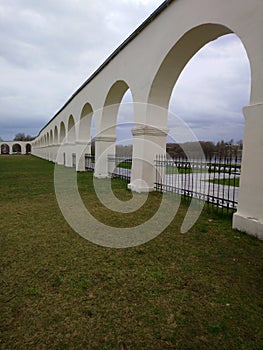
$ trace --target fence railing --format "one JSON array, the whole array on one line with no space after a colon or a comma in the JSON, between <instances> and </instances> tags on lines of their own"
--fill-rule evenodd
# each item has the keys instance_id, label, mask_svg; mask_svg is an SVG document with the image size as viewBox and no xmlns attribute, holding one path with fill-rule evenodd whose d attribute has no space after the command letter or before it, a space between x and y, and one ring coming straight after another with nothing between
<instances>
[{"instance_id":1,"label":"fence railing","mask_svg":"<svg viewBox=\"0 0 263 350\"><path fill-rule=\"evenodd\" d=\"M95 167L95 156L91 154L85 154L85 169L88 171L94 171Z\"/></svg>"},{"instance_id":2,"label":"fence railing","mask_svg":"<svg viewBox=\"0 0 263 350\"><path fill-rule=\"evenodd\" d=\"M233 157L202 159L168 158L165 156L157 156L155 162L156 173L155 190L162 192L173 192L184 196L197 198L205 201L209 204L219 208L225 208L228 210L236 209L238 200L238 196L239 180L241 172L241 158L237 157ZM131 177L132 158L112 156L108 155L108 174L113 178L120 178L129 181ZM94 171L95 167L95 156L90 154L85 154L85 167L87 171Z\"/></svg>"},{"instance_id":3,"label":"fence railing","mask_svg":"<svg viewBox=\"0 0 263 350\"><path fill-rule=\"evenodd\" d=\"M155 190L163 192L173 192L185 196L197 198L205 201L210 204L219 208L236 209L237 205L238 195L239 179L241 171L241 159L236 157L232 158L213 158L208 160L192 159L192 160L181 158L174 159L163 156L157 156L155 161L156 171L156 175Z\"/></svg>"},{"instance_id":4,"label":"fence railing","mask_svg":"<svg viewBox=\"0 0 263 350\"><path fill-rule=\"evenodd\" d=\"M76 168L76 154L74 153L72 153L72 167L75 168Z\"/></svg>"},{"instance_id":5,"label":"fence railing","mask_svg":"<svg viewBox=\"0 0 263 350\"><path fill-rule=\"evenodd\" d=\"M108 158L108 168L109 176L114 177L120 178L124 180L129 181L131 176L132 159L130 158L118 156L113 156L109 155Z\"/></svg>"}]
</instances>

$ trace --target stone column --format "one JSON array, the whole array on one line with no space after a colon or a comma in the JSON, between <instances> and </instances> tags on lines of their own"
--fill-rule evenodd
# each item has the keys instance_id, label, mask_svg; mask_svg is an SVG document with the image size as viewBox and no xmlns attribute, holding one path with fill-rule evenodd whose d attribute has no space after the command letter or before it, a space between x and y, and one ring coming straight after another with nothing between
<instances>
[{"instance_id":1,"label":"stone column","mask_svg":"<svg viewBox=\"0 0 263 350\"><path fill-rule=\"evenodd\" d=\"M52 162L53 162L54 155L53 154L53 145L50 145L49 148L49 161Z\"/></svg>"},{"instance_id":2,"label":"stone column","mask_svg":"<svg viewBox=\"0 0 263 350\"><path fill-rule=\"evenodd\" d=\"M160 128L147 125L136 127L132 130L133 138L133 159L131 177L131 181L128 186L132 191L139 192L148 192L154 190L154 185L156 174L155 166L154 163L157 155L166 155L166 137L169 130L166 128Z\"/></svg>"},{"instance_id":3,"label":"stone column","mask_svg":"<svg viewBox=\"0 0 263 350\"><path fill-rule=\"evenodd\" d=\"M26 148L25 144L19 143L21 147L21 154L24 154L25 156L26 152Z\"/></svg>"},{"instance_id":4,"label":"stone column","mask_svg":"<svg viewBox=\"0 0 263 350\"><path fill-rule=\"evenodd\" d=\"M53 162L56 163L57 163L57 156L58 150L58 146L59 145L55 144L53 146Z\"/></svg>"},{"instance_id":5,"label":"stone column","mask_svg":"<svg viewBox=\"0 0 263 350\"><path fill-rule=\"evenodd\" d=\"M51 153L51 147L49 144L47 147L46 145L47 159L49 161L51 161L52 154Z\"/></svg>"},{"instance_id":6,"label":"stone column","mask_svg":"<svg viewBox=\"0 0 263 350\"><path fill-rule=\"evenodd\" d=\"M95 137L95 171L94 176L97 178L105 178L109 177L108 159L108 155L110 155L115 156L115 148L116 138L115 136L105 135L100 135Z\"/></svg>"},{"instance_id":7,"label":"stone column","mask_svg":"<svg viewBox=\"0 0 263 350\"><path fill-rule=\"evenodd\" d=\"M64 144L63 148L66 155L65 162L65 166L68 167L72 167L72 154L76 152L75 147L75 142L68 142ZM64 161L63 162L64 164Z\"/></svg>"},{"instance_id":8,"label":"stone column","mask_svg":"<svg viewBox=\"0 0 263 350\"><path fill-rule=\"evenodd\" d=\"M58 146L57 155L57 164L60 165L64 165L64 157L65 149L64 145L58 145L57 148Z\"/></svg>"},{"instance_id":9,"label":"stone column","mask_svg":"<svg viewBox=\"0 0 263 350\"><path fill-rule=\"evenodd\" d=\"M263 104L256 104L244 108L245 121L244 142L244 147L242 157L241 175L238 199L238 207L236 212L233 217L233 227L239 230L263 239Z\"/></svg>"}]
</instances>

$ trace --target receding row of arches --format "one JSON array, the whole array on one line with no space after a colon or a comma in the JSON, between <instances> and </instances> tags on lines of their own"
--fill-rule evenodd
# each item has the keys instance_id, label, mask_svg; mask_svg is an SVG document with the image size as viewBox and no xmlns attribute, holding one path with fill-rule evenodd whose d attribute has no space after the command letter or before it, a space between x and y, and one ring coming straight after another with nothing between
<instances>
[{"instance_id":1,"label":"receding row of arches","mask_svg":"<svg viewBox=\"0 0 263 350\"><path fill-rule=\"evenodd\" d=\"M76 118L71 114L69 117L67 122L62 121L57 125L56 125L35 141L33 144L36 147L46 146L59 145L67 143L74 143L78 140L86 140L90 137L91 121L93 114L93 110L88 102L83 108L79 124L79 131L78 136L76 131L77 127L76 126Z\"/></svg>"},{"instance_id":2,"label":"receding row of arches","mask_svg":"<svg viewBox=\"0 0 263 350\"><path fill-rule=\"evenodd\" d=\"M71 144L77 142L91 142L96 133L94 115L94 111L90 103L87 102L83 107L80 116L77 118L71 114L68 118L67 122L62 121L53 127L43 135L33 142L33 147L40 147L53 146L65 144ZM99 130L104 130L106 134L115 134L116 132L115 127L119 108L122 103L123 96L124 96L128 90L130 94L129 102L131 102L131 93L127 84L121 80L114 84L114 85L110 91L106 101L102 119L103 121ZM115 98L114 105L109 102L111 94L114 94L116 85L125 85L126 89L122 91L122 95L118 96L118 99ZM131 112L129 115L130 121L134 118ZM119 122L119 127L123 123ZM127 123L127 119L126 117L125 123ZM122 139L118 134L118 138Z\"/></svg>"},{"instance_id":3,"label":"receding row of arches","mask_svg":"<svg viewBox=\"0 0 263 350\"><path fill-rule=\"evenodd\" d=\"M163 58L153 76L148 81L147 93L138 98L141 92L132 77L114 80L118 77L114 76L112 82L105 83L104 93L97 92L97 97L92 96L88 102L89 92L76 103L68 103L69 107L63 107L59 113L43 128L39 135L32 143L35 154L46 159L68 166L76 166L77 170L83 170L80 153L79 144L86 144L91 146L91 141L95 139L95 146L94 150L96 159L102 159L101 163L96 162L95 175L101 177L108 175L106 163L107 159L106 154L111 155L115 154L119 136L118 129L122 131L121 138L133 145L132 157L138 159L150 158L150 164L154 164L156 152L165 152L167 140L166 136L169 126L169 117L173 95L180 76L185 70L194 56L207 45L227 35L234 35L239 40L241 49L246 57L245 63L249 69L249 61L241 41L230 29L222 25L214 24L204 24L187 31L180 40L174 44ZM148 166L140 167L138 175L134 169L136 162L132 162L132 181L136 182L136 177L148 177ZM250 92L250 80L246 86L247 98L240 100L240 116L243 120L242 107L248 103ZM130 102L129 116L127 121L125 107L122 111L123 115L119 114L125 98ZM151 143L153 139L156 145L147 150L140 140ZM191 114L191 120L196 119L193 124L198 124L203 116L197 113L196 117ZM66 161L62 161L63 156L58 156L59 146L63 146L63 153ZM153 186L154 180L154 174L146 181ZM187 141L184 135L179 135L179 142ZM206 118L206 123L210 123L210 131L213 118ZM220 78L218 74L213 80L216 85ZM186 102L186 108L192 105L192 99ZM186 133L191 137L194 132L193 128ZM73 161L73 155L77 154L77 162ZM87 147L86 152L91 154L91 148ZM209 106L209 101L204 100L205 106ZM213 71L218 72L216 63ZM210 104L220 101L219 97ZM235 85L234 80L228 85ZM141 172L147 174L142 176ZM192 87L192 82L188 85ZM223 44L220 48L221 52Z\"/></svg>"},{"instance_id":4,"label":"receding row of arches","mask_svg":"<svg viewBox=\"0 0 263 350\"><path fill-rule=\"evenodd\" d=\"M91 142L94 136L102 133L109 136L116 137L117 144L123 142L132 144L133 140L131 130L136 122L134 112L134 94L133 89L125 80L117 80L109 89L103 104L103 110L99 121L95 123L95 112L91 103L86 101L79 112L72 113L66 118L56 118L49 124L50 128L46 127L43 134L42 132L33 144L34 147L40 147L55 146L65 144L74 144L80 142ZM173 52L178 45L177 43L164 60L153 82L148 98L148 103L152 103L158 105L163 108L165 114L168 110L173 108L172 103L175 90L180 72L184 72L187 68L190 62L178 70L170 61L178 57ZM169 112L167 116L159 114L159 118L163 121L157 123L158 126L171 128L173 122L170 118ZM244 48L238 37L234 34L229 34L224 28L219 30L221 37L232 35L240 42L241 51L245 52ZM246 89L246 94L245 99L240 102L240 110L249 99L250 83L248 83ZM240 112L240 117L239 124L243 124L243 116ZM247 69L249 72L249 62L247 58ZM213 118L210 118L210 128L213 122ZM171 67L175 67L173 73ZM205 49L205 44L201 49ZM159 85L163 87L161 91ZM197 33L198 34L199 29L196 29ZM154 93L158 90L158 94Z\"/></svg>"},{"instance_id":5,"label":"receding row of arches","mask_svg":"<svg viewBox=\"0 0 263 350\"><path fill-rule=\"evenodd\" d=\"M23 146L19 143L12 143L10 144L6 143L2 143L1 146L1 154L19 154L23 153L30 154L31 152L31 144L29 143L25 144L25 147Z\"/></svg>"}]
</instances>

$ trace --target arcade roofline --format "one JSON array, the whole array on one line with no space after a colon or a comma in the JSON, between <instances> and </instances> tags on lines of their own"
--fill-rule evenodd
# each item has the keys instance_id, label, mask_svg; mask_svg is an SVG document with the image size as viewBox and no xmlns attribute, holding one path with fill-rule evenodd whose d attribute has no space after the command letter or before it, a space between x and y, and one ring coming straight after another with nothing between
<instances>
[{"instance_id":1,"label":"arcade roofline","mask_svg":"<svg viewBox=\"0 0 263 350\"><path fill-rule=\"evenodd\" d=\"M120 46L118 46L114 51L99 67L77 90L75 92L66 102L56 113L49 121L39 132L37 136L38 137L41 133L63 110L85 86L89 84L111 61L111 60L115 58L120 51L122 50L134 39L157 17L173 2L177 0L166 0L138 27Z\"/></svg>"}]
</instances>

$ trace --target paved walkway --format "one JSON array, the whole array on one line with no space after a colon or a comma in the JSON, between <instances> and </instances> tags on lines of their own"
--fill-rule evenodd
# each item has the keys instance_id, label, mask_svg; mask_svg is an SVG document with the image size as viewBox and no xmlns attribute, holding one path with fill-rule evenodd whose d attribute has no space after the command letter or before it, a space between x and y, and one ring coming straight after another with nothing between
<instances>
[{"instance_id":1,"label":"paved walkway","mask_svg":"<svg viewBox=\"0 0 263 350\"><path fill-rule=\"evenodd\" d=\"M209 199L210 202L218 203L219 205L226 206L228 202L230 208L235 208L237 203L238 197L238 187L217 184L210 181L216 179L223 179L234 178L234 175L230 176L228 175L215 173L211 174L207 173L193 173L191 174L177 174L165 175L162 183L167 191L173 191L181 193L181 194L189 192L189 194L193 193L193 197L201 198L205 200Z\"/></svg>"}]
</instances>

